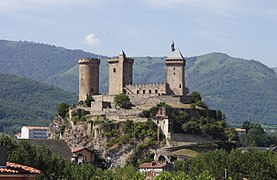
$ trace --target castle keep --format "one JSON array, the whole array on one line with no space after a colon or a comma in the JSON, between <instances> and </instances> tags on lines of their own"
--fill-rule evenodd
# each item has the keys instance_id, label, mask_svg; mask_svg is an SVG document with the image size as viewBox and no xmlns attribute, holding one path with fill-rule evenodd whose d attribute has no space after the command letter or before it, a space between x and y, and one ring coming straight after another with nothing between
<instances>
[{"instance_id":1,"label":"castle keep","mask_svg":"<svg viewBox=\"0 0 277 180\"><path fill-rule=\"evenodd\" d=\"M100 59L80 59L79 62L79 101L84 101L87 95L94 95L95 102L93 104L96 109L100 111L104 108L103 104L107 104L109 102L113 103L113 96L117 95L121 93L127 94L130 98L132 103L140 103L144 102L144 100L151 98L151 103L157 103L161 101L168 101L178 103L186 103L188 100L187 96L188 90L185 86L185 69L186 61L179 50L174 48L174 42L171 46L171 52L167 57L165 61L166 67L166 83L133 84L133 68L134 58L128 58L122 50L118 57L112 58L108 60L109 68L109 91L108 95L99 95L99 71ZM101 105L99 105L99 101L101 101Z\"/></svg>"}]
</instances>

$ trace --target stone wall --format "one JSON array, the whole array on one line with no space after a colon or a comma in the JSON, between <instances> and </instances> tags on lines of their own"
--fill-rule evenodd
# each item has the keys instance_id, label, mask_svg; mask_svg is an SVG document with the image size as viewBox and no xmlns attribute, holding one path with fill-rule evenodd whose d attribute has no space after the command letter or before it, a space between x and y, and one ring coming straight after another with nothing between
<instances>
[{"instance_id":1,"label":"stone wall","mask_svg":"<svg viewBox=\"0 0 277 180\"><path fill-rule=\"evenodd\" d=\"M126 90L126 94L131 95L137 95L141 94L152 95L163 95L167 94L168 86L166 83L151 83L147 84L130 84L126 85L124 89Z\"/></svg>"}]
</instances>

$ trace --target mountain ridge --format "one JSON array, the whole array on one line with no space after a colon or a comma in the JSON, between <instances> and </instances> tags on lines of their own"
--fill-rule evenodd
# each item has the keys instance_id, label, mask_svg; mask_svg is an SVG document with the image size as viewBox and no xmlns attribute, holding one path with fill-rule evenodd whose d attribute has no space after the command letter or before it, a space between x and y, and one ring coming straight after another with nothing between
<instances>
[{"instance_id":1,"label":"mountain ridge","mask_svg":"<svg viewBox=\"0 0 277 180\"><path fill-rule=\"evenodd\" d=\"M277 101L275 97L277 97L277 78L274 70L257 61L238 58L234 58L226 54L216 52L187 58L186 73L186 85L191 91L199 91L205 100L211 108L220 109L226 114L228 121L239 124L246 120L254 121L264 123L273 123L277 121L277 116L275 112ZM16 48L16 42L11 43L13 48L9 49L5 43L0 41L0 73L3 73L3 69L11 74L23 75L31 69L36 72L28 74L29 78L57 86L71 92L78 93L78 66L77 62L79 58L88 57L97 57L101 58L100 71L100 92L105 93L108 91L108 70L107 57L90 53L68 50L58 51L62 48L48 47L50 46L39 45L43 52L38 52L39 48L32 49L37 43L25 43L23 47ZM165 82L166 76L165 57L135 57L133 71L134 83ZM3 57L10 57L12 63L3 63ZM42 64L44 69L48 70L51 72L40 71ZM28 63L17 58L23 56ZM40 78L31 75L40 73ZM40 64L40 61L45 61L49 63ZM17 67L19 63L24 64Z\"/></svg>"}]
</instances>

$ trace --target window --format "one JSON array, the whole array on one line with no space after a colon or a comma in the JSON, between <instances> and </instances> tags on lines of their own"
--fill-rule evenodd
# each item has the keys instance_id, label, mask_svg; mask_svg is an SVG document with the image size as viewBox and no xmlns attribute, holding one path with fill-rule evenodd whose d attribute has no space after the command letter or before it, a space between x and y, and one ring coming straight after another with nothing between
<instances>
[{"instance_id":1,"label":"window","mask_svg":"<svg viewBox=\"0 0 277 180\"><path fill-rule=\"evenodd\" d=\"M156 95L158 92L157 88L155 91Z\"/></svg>"},{"instance_id":2,"label":"window","mask_svg":"<svg viewBox=\"0 0 277 180\"><path fill-rule=\"evenodd\" d=\"M181 88L181 84L179 84L179 88Z\"/></svg>"},{"instance_id":3,"label":"window","mask_svg":"<svg viewBox=\"0 0 277 180\"><path fill-rule=\"evenodd\" d=\"M116 72L116 68L113 68L113 72L115 73Z\"/></svg>"},{"instance_id":4,"label":"window","mask_svg":"<svg viewBox=\"0 0 277 180\"><path fill-rule=\"evenodd\" d=\"M175 75L175 72L172 74Z\"/></svg>"},{"instance_id":5,"label":"window","mask_svg":"<svg viewBox=\"0 0 277 180\"><path fill-rule=\"evenodd\" d=\"M143 94L145 94L145 90L143 90Z\"/></svg>"},{"instance_id":6,"label":"window","mask_svg":"<svg viewBox=\"0 0 277 180\"><path fill-rule=\"evenodd\" d=\"M137 94L139 94L139 90L137 90Z\"/></svg>"},{"instance_id":7,"label":"window","mask_svg":"<svg viewBox=\"0 0 277 180\"><path fill-rule=\"evenodd\" d=\"M151 90L149 90L149 94L151 94Z\"/></svg>"},{"instance_id":8,"label":"window","mask_svg":"<svg viewBox=\"0 0 277 180\"><path fill-rule=\"evenodd\" d=\"M175 66L173 69L175 70Z\"/></svg>"}]
</instances>

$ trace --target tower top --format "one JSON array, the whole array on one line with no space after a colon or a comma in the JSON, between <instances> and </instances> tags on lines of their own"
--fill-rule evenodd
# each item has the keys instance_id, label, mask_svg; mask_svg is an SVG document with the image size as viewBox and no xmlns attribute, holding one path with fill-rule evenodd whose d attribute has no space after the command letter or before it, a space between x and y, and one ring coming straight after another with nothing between
<instances>
[{"instance_id":1,"label":"tower top","mask_svg":"<svg viewBox=\"0 0 277 180\"><path fill-rule=\"evenodd\" d=\"M174 45L175 47L174 41L172 41L171 46L171 51L173 52L175 49Z\"/></svg>"},{"instance_id":2,"label":"tower top","mask_svg":"<svg viewBox=\"0 0 277 180\"><path fill-rule=\"evenodd\" d=\"M119 55L120 56L126 57L126 55L124 51L122 49Z\"/></svg>"},{"instance_id":3,"label":"tower top","mask_svg":"<svg viewBox=\"0 0 277 180\"><path fill-rule=\"evenodd\" d=\"M82 58L78 60L78 64L100 64L100 59L96 58Z\"/></svg>"}]
</instances>

